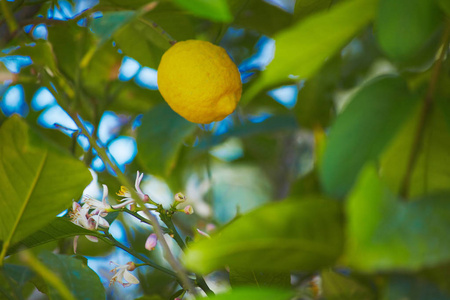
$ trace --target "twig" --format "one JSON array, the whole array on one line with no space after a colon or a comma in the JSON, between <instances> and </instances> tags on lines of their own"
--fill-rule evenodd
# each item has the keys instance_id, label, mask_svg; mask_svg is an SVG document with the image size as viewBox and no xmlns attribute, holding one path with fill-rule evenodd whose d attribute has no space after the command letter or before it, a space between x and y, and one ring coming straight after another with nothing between
<instances>
[{"instance_id":1,"label":"twig","mask_svg":"<svg viewBox=\"0 0 450 300\"><path fill-rule=\"evenodd\" d=\"M442 39L442 47L440 55L433 68L430 81L427 92L425 96L423 105L418 125L412 147L405 174L402 181L399 194L403 199L407 199L409 195L409 190L411 178L421 149L427 123L432 107L437 84L443 60L448 50L450 34L450 21L448 21Z\"/></svg>"}]
</instances>

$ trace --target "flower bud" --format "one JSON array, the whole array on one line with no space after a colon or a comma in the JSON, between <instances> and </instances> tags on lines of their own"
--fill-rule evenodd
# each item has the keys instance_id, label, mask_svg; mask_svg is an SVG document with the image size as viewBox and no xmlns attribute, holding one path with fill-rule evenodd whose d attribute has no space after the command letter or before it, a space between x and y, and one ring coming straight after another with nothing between
<instances>
[{"instance_id":1,"label":"flower bud","mask_svg":"<svg viewBox=\"0 0 450 300\"><path fill-rule=\"evenodd\" d=\"M147 239L145 244L145 248L149 251L153 251L157 244L157 238L156 234L152 233Z\"/></svg>"},{"instance_id":2,"label":"flower bud","mask_svg":"<svg viewBox=\"0 0 450 300\"><path fill-rule=\"evenodd\" d=\"M186 199L185 195L181 193L176 193L178 194L175 194L174 198L175 202L181 203L186 201Z\"/></svg>"},{"instance_id":3,"label":"flower bud","mask_svg":"<svg viewBox=\"0 0 450 300\"><path fill-rule=\"evenodd\" d=\"M131 271L135 270L136 266L134 262L131 261L126 264L127 266L127 270Z\"/></svg>"},{"instance_id":4,"label":"flower bud","mask_svg":"<svg viewBox=\"0 0 450 300\"><path fill-rule=\"evenodd\" d=\"M184 209L184 212L188 215L190 215L194 213L194 210L192 206L191 205L187 205Z\"/></svg>"}]
</instances>

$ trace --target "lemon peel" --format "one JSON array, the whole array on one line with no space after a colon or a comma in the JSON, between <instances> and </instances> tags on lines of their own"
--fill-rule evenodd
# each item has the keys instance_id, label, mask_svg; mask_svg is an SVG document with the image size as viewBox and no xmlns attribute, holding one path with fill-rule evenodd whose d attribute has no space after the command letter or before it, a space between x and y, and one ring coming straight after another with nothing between
<instances>
[{"instance_id":1,"label":"lemon peel","mask_svg":"<svg viewBox=\"0 0 450 300\"><path fill-rule=\"evenodd\" d=\"M160 93L172 109L187 120L196 123L206 124L223 119L234 111L240 99L242 91L242 85L239 71L224 49L205 41L195 40L180 41L166 51L162 57L158 70L157 80Z\"/></svg>"}]
</instances>

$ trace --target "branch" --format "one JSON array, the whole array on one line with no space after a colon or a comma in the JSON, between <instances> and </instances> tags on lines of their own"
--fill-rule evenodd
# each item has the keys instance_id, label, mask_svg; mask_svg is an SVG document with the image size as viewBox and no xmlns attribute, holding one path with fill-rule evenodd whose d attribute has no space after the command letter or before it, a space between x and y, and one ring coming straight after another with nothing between
<instances>
[{"instance_id":1,"label":"branch","mask_svg":"<svg viewBox=\"0 0 450 300\"><path fill-rule=\"evenodd\" d=\"M421 112L419 122L416 132L406 170L400 189L400 196L404 199L408 199L411 178L422 146L426 127L433 104L436 89L442 64L449 47L450 29L450 21L448 21L442 39L442 47L440 55L433 68L430 81Z\"/></svg>"},{"instance_id":2,"label":"branch","mask_svg":"<svg viewBox=\"0 0 450 300\"><path fill-rule=\"evenodd\" d=\"M3 15L5 19L8 26L10 32L14 32L18 29L18 25L10 9L6 0L0 0L0 7Z\"/></svg>"}]
</instances>

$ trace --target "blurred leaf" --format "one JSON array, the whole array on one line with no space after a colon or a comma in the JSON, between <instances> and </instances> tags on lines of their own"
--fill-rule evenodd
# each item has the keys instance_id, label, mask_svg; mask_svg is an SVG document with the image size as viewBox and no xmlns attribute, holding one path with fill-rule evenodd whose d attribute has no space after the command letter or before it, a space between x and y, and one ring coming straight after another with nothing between
<instances>
[{"instance_id":1,"label":"blurred leaf","mask_svg":"<svg viewBox=\"0 0 450 300\"><path fill-rule=\"evenodd\" d=\"M298 0L295 2L294 17L297 19L303 19L308 16L318 12L330 9L330 8L334 3L335 5L334 0Z\"/></svg>"},{"instance_id":2,"label":"blurred leaf","mask_svg":"<svg viewBox=\"0 0 450 300\"><path fill-rule=\"evenodd\" d=\"M97 48L86 66L84 66L81 72L83 87L99 100L104 100L106 91L110 84L110 82L118 78L120 65L121 66L123 55L119 54L117 48L112 45L112 43L104 43L98 48Z\"/></svg>"},{"instance_id":3,"label":"blurred leaf","mask_svg":"<svg viewBox=\"0 0 450 300\"><path fill-rule=\"evenodd\" d=\"M30 129L18 116L12 116L9 120L3 123L0 129L0 187L0 202L5 204L4 209L0 210L0 218L3 224L0 228L0 239L4 242L3 249L5 253L9 246L21 240L47 224L59 213L69 206L73 198L77 199L91 180L91 175L83 163L75 159L44 140Z\"/></svg>"},{"instance_id":4,"label":"blurred leaf","mask_svg":"<svg viewBox=\"0 0 450 300\"><path fill-rule=\"evenodd\" d=\"M380 296L380 300L395 300L399 299L418 300L426 299L441 300L449 300L450 296L440 291L438 287L429 282L415 278L411 276L405 276L395 275L390 277L387 285Z\"/></svg>"},{"instance_id":5,"label":"blurred leaf","mask_svg":"<svg viewBox=\"0 0 450 300\"><path fill-rule=\"evenodd\" d=\"M265 272L261 272L255 271L251 269L247 269L236 267L230 269L230 282L232 287L235 288L239 286L246 286L269 287L282 287L289 288L291 284L290 283L290 277L291 277L289 272L281 273Z\"/></svg>"},{"instance_id":6,"label":"blurred leaf","mask_svg":"<svg viewBox=\"0 0 450 300\"><path fill-rule=\"evenodd\" d=\"M131 20L135 16L135 12L131 11L119 11L115 12L105 12L101 18L97 18L91 21L91 28L94 33L101 38L102 41L105 41L112 37L112 36L119 28L123 26Z\"/></svg>"},{"instance_id":7,"label":"blurred leaf","mask_svg":"<svg viewBox=\"0 0 450 300\"><path fill-rule=\"evenodd\" d=\"M396 61L406 61L415 55L427 42L432 34L443 21L442 16L434 1L410 0L400 0L396 1L384 0L380 0L378 12L375 22L376 35L380 46L387 55L392 59Z\"/></svg>"},{"instance_id":8,"label":"blurred leaf","mask_svg":"<svg viewBox=\"0 0 450 300\"><path fill-rule=\"evenodd\" d=\"M113 39L124 54L137 60L141 65L153 68L157 68L161 57L164 51L170 47L170 44L159 33L155 32L151 25L150 21L145 21L141 18L127 24L123 26L114 34Z\"/></svg>"},{"instance_id":9,"label":"blurred leaf","mask_svg":"<svg viewBox=\"0 0 450 300\"><path fill-rule=\"evenodd\" d=\"M53 51L48 41L39 40L33 45L24 45L10 53L10 54L14 55L29 56L32 60L35 65L48 68L52 71L55 72L57 69L54 56ZM0 52L0 56L8 56Z\"/></svg>"},{"instance_id":10,"label":"blurred leaf","mask_svg":"<svg viewBox=\"0 0 450 300\"><path fill-rule=\"evenodd\" d=\"M105 299L106 297L104 288L97 274L90 268L83 264L83 262L70 256L54 254L46 251L41 253L38 257L52 272L62 280L76 299L94 300L101 299ZM48 296L52 299L60 299L61 295L51 286L48 286Z\"/></svg>"},{"instance_id":11,"label":"blurred leaf","mask_svg":"<svg viewBox=\"0 0 450 300\"><path fill-rule=\"evenodd\" d=\"M235 288L227 292L222 294L218 294L209 298L217 300L246 300L250 299L267 300L287 300L292 299L293 292L289 290L275 289L270 288L244 287Z\"/></svg>"},{"instance_id":12,"label":"blurred leaf","mask_svg":"<svg viewBox=\"0 0 450 300\"><path fill-rule=\"evenodd\" d=\"M297 23L288 29L279 33L275 37L276 49L274 58L272 61L262 73L260 78L250 88L243 97L243 103L247 102L266 87L287 81L289 76L290 79L306 79L313 75L325 62L328 58L338 51L356 34L371 21L375 13L377 0L367 0L365 1L347 1L334 7L328 11L319 13Z\"/></svg>"},{"instance_id":13,"label":"blurred leaf","mask_svg":"<svg viewBox=\"0 0 450 300\"><path fill-rule=\"evenodd\" d=\"M187 10L196 16L220 22L228 22L232 21L232 16L230 13L228 5L226 0L173 0L174 3Z\"/></svg>"},{"instance_id":14,"label":"blurred leaf","mask_svg":"<svg viewBox=\"0 0 450 300\"><path fill-rule=\"evenodd\" d=\"M28 267L20 265L10 264L4 264L2 268L0 268L0 299L21 299L26 297L26 293L29 293L29 288L27 284L35 275Z\"/></svg>"},{"instance_id":15,"label":"blurred leaf","mask_svg":"<svg viewBox=\"0 0 450 300\"><path fill-rule=\"evenodd\" d=\"M438 4L442 10L442 11L446 13L447 16L450 16L450 2L446 0L436 0Z\"/></svg>"},{"instance_id":16,"label":"blurred leaf","mask_svg":"<svg viewBox=\"0 0 450 300\"><path fill-rule=\"evenodd\" d=\"M175 165L177 161L178 154L186 138L193 133L197 125L189 122L177 114L166 104L160 104L149 111L142 117L142 124L138 129L137 141L139 154L138 155L139 159L149 172L154 175L168 176Z\"/></svg>"},{"instance_id":17,"label":"blurred leaf","mask_svg":"<svg viewBox=\"0 0 450 300\"><path fill-rule=\"evenodd\" d=\"M420 147L414 168L410 179L408 195L411 197L415 197L438 192L450 191L450 173L446 162L450 162L450 127L444 118L443 111L436 108L429 113L428 120L425 125L425 129L423 143ZM421 103L399 131L386 150L382 157L381 164L381 172L382 178L394 192L399 192L404 179L411 153L415 137L417 133L423 103Z\"/></svg>"},{"instance_id":18,"label":"blurred leaf","mask_svg":"<svg viewBox=\"0 0 450 300\"><path fill-rule=\"evenodd\" d=\"M110 100L107 104L107 109L114 111L119 114L128 113L133 115L146 112L155 105L164 103L164 100L158 90L151 90L138 86L135 82L131 81L125 82L117 80L111 83L110 92Z\"/></svg>"},{"instance_id":19,"label":"blurred leaf","mask_svg":"<svg viewBox=\"0 0 450 300\"><path fill-rule=\"evenodd\" d=\"M235 220L214 237L191 244L184 258L185 265L191 270L204 274L225 266L253 269L257 271L283 272L293 270L300 270L311 271L333 264L340 254L343 240L340 208L337 202L324 199L317 196L304 197L301 201L285 201L266 205Z\"/></svg>"},{"instance_id":20,"label":"blurred leaf","mask_svg":"<svg viewBox=\"0 0 450 300\"><path fill-rule=\"evenodd\" d=\"M47 26L48 34L48 40L51 44L54 54L57 59L57 63L62 73L72 79L75 79L77 70L79 70L81 62L87 52L94 47L94 37L91 31L86 27L81 27L73 22L68 21L63 25Z\"/></svg>"},{"instance_id":21,"label":"blurred leaf","mask_svg":"<svg viewBox=\"0 0 450 300\"><path fill-rule=\"evenodd\" d=\"M415 102L410 93L406 84L402 78L393 76L383 76L375 79L366 84L354 95L352 100L339 116L331 128L321 166L320 173L321 180L326 191L335 196L342 197L350 190L361 168L366 162L377 158L380 153L397 132L402 123L407 117Z\"/></svg>"},{"instance_id":22,"label":"blurred leaf","mask_svg":"<svg viewBox=\"0 0 450 300\"><path fill-rule=\"evenodd\" d=\"M432 196L408 203L401 202L382 183L378 177L377 172L370 164L361 174L359 179L348 200L346 209L347 213L347 238L346 257L351 267L366 272L388 271L401 269L411 271L436 265L450 260L450 241L447 237L450 224L450 207L449 194L438 196Z\"/></svg>"},{"instance_id":23,"label":"blurred leaf","mask_svg":"<svg viewBox=\"0 0 450 300\"><path fill-rule=\"evenodd\" d=\"M345 276L338 273L330 270L326 270L321 272L323 295L327 300L366 300L375 299L375 294L370 290L366 287L357 282L357 281L349 276Z\"/></svg>"},{"instance_id":24,"label":"blurred leaf","mask_svg":"<svg viewBox=\"0 0 450 300\"><path fill-rule=\"evenodd\" d=\"M9 249L8 254L11 254L24 249L34 247L64 238L71 237L79 235L83 235L102 236L101 234L95 231L91 231L83 228L72 223L69 219L62 217L57 217L52 221L48 224L14 245Z\"/></svg>"},{"instance_id":25,"label":"blurred leaf","mask_svg":"<svg viewBox=\"0 0 450 300\"><path fill-rule=\"evenodd\" d=\"M272 36L280 30L289 26L292 22L292 15L276 6L261 0L251 0L247 1L238 1L245 4L241 7L239 4L236 17L233 23L234 26L256 30L262 34Z\"/></svg>"},{"instance_id":26,"label":"blurred leaf","mask_svg":"<svg viewBox=\"0 0 450 300\"><path fill-rule=\"evenodd\" d=\"M112 3L113 8L115 6L130 9L135 9L139 8L148 3L155 2L154 0L129 0L125 1L121 0L100 0L100 5L98 6L104 5L108 7L110 7Z\"/></svg>"}]
</instances>

